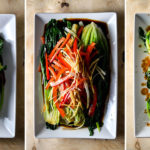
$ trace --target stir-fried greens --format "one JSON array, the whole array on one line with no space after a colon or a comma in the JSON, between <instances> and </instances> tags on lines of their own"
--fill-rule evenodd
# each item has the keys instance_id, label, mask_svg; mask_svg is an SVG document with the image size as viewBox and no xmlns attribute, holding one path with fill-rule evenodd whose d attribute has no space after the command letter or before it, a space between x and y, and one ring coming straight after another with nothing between
<instances>
[{"instance_id":1,"label":"stir-fried greens","mask_svg":"<svg viewBox=\"0 0 150 150\"><path fill-rule=\"evenodd\" d=\"M110 75L110 54L108 41L103 32L101 28L95 23L91 21L84 26L84 21L79 21L75 23L68 20L58 21L52 18L47 25L46 23L44 34L41 38L42 44L41 50L39 71L42 73L42 83L44 87L44 96L43 113L44 117L47 127L54 130L60 125L76 128L80 128L84 126L89 128L90 136L94 134L93 130L97 127L99 131L103 124L103 119L105 103L109 91Z\"/></svg>"},{"instance_id":2,"label":"stir-fried greens","mask_svg":"<svg viewBox=\"0 0 150 150\"><path fill-rule=\"evenodd\" d=\"M144 52L148 53L149 55L150 53L150 30L145 31L141 28L143 27L139 27L139 36L142 41L143 41L145 48L146 48ZM146 58L142 60L142 65L141 65L143 69L143 71L145 74L145 78L147 82L146 87L147 85L147 89L150 89L150 58L148 55ZM149 92L146 97L146 111L148 115L149 119L150 117L150 97Z\"/></svg>"},{"instance_id":3,"label":"stir-fried greens","mask_svg":"<svg viewBox=\"0 0 150 150\"><path fill-rule=\"evenodd\" d=\"M4 71L6 68L7 67L3 65L2 55L3 51L4 40L1 36L0 39L0 110L1 110L3 102L4 96L4 92L5 78Z\"/></svg>"}]
</instances>

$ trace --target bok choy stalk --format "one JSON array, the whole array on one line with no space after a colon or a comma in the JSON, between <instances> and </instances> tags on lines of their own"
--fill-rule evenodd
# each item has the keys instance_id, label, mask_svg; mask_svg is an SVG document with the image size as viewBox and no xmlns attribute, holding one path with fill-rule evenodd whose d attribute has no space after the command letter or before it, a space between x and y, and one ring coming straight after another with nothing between
<instances>
[{"instance_id":1,"label":"bok choy stalk","mask_svg":"<svg viewBox=\"0 0 150 150\"><path fill-rule=\"evenodd\" d=\"M52 99L51 101L52 97L52 88L51 88L47 90L44 88L44 103L45 109L43 113L47 128L56 129L57 125L59 124L60 118L60 114L53 101ZM40 59L41 67L42 75L44 83L44 87L45 87L47 83L46 75L46 71L44 65L45 67L45 50L46 52L45 47L45 45L42 45L41 50L41 54Z\"/></svg>"},{"instance_id":2,"label":"bok choy stalk","mask_svg":"<svg viewBox=\"0 0 150 150\"><path fill-rule=\"evenodd\" d=\"M97 44L98 45L100 49L104 49L107 50L108 48L108 44L106 38L103 33L100 27L99 27L93 22L91 22L91 23L85 26L83 31L82 36L81 38L85 47L86 47L93 42Z\"/></svg>"},{"instance_id":3,"label":"bok choy stalk","mask_svg":"<svg viewBox=\"0 0 150 150\"><path fill-rule=\"evenodd\" d=\"M101 78L97 77L93 78L98 72L92 70L92 66L90 72L92 73L92 78L91 76L94 85L96 85L96 87L99 91L99 94L98 94L96 107L94 115L91 117L88 116L86 111L86 109L84 114L86 115L85 118L86 118L85 122L85 126L88 126L89 131L91 137L94 133L94 129L97 128L98 128L99 131L101 126L102 128L103 123L102 120L103 114L98 110L103 110L105 107L105 100L109 90L110 76L110 65L109 63L110 59L109 45L107 39L99 26L98 26L93 22L91 22L91 23L85 26L81 37L81 41L82 41L86 51L87 48L89 44L90 45L92 42L96 43L96 49L98 50L98 54L96 56L97 60L101 60L96 62L96 63L102 71L103 70L105 78ZM91 61L91 65L93 66L94 62L95 61ZM97 68L96 66L95 68ZM104 63L101 63L102 62ZM104 89L106 90L103 90ZM102 91L104 92L101 92Z\"/></svg>"}]
</instances>

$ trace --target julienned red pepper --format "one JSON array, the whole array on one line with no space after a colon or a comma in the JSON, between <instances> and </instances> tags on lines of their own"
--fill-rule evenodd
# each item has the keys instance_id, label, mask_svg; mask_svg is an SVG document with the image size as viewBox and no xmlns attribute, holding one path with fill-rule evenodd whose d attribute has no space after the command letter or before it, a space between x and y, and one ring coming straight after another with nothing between
<instances>
[{"instance_id":1,"label":"julienned red pepper","mask_svg":"<svg viewBox=\"0 0 150 150\"><path fill-rule=\"evenodd\" d=\"M94 91L93 102L90 107L89 110L88 115L91 117L94 115L96 107L97 101L97 90L95 86L94 87Z\"/></svg>"},{"instance_id":2,"label":"julienned red pepper","mask_svg":"<svg viewBox=\"0 0 150 150\"><path fill-rule=\"evenodd\" d=\"M73 44L73 53L74 51L76 55L77 52L77 47L78 49L77 43L78 39L76 37ZM83 29L83 27L82 25L78 31L77 36L79 37Z\"/></svg>"},{"instance_id":3,"label":"julienned red pepper","mask_svg":"<svg viewBox=\"0 0 150 150\"><path fill-rule=\"evenodd\" d=\"M76 55L77 51L77 38L75 38L73 45L73 53L74 51Z\"/></svg>"},{"instance_id":4,"label":"julienned red pepper","mask_svg":"<svg viewBox=\"0 0 150 150\"><path fill-rule=\"evenodd\" d=\"M48 81L50 79L50 75L48 67L48 62L47 53L45 53L45 57L46 69L46 75Z\"/></svg>"},{"instance_id":5,"label":"julienned red pepper","mask_svg":"<svg viewBox=\"0 0 150 150\"><path fill-rule=\"evenodd\" d=\"M60 104L60 107L63 107L63 104L68 104L69 102L69 97L70 93L69 92L65 94Z\"/></svg>"},{"instance_id":6,"label":"julienned red pepper","mask_svg":"<svg viewBox=\"0 0 150 150\"><path fill-rule=\"evenodd\" d=\"M92 51L95 47L95 44L97 44L93 42L89 45L88 46L86 50L87 53L86 58L86 64L88 65L90 61L90 55Z\"/></svg>"},{"instance_id":7,"label":"julienned red pepper","mask_svg":"<svg viewBox=\"0 0 150 150\"><path fill-rule=\"evenodd\" d=\"M81 26L78 31L77 36L79 37L81 34L84 27L82 26Z\"/></svg>"}]
</instances>

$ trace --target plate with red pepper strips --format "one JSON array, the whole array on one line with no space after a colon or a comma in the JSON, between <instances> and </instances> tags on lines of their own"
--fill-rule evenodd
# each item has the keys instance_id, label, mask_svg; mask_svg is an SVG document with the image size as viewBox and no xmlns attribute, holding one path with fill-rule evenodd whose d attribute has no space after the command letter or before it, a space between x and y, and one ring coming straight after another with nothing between
<instances>
[{"instance_id":1,"label":"plate with red pepper strips","mask_svg":"<svg viewBox=\"0 0 150 150\"><path fill-rule=\"evenodd\" d=\"M41 92L43 96L41 104L41 113L45 123L45 129L53 132L61 129L67 132L72 131L77 133L78 131L88 129L89 133L86 135L93 138L95 134L95 130L97 130L96 134L101 134L101 130L103 126L104 122L105 109L109 100L108 99L110 93L111 73L111 55L110 42L108 36L109 32L107 24L105 22L92 19L78 18L64 18L60 19L50 18L50 20L45 24L43 28L43 32L39 38L40 40L41 46L40 50L38 71L41 77Z\"/></svg>"}]
</instances>

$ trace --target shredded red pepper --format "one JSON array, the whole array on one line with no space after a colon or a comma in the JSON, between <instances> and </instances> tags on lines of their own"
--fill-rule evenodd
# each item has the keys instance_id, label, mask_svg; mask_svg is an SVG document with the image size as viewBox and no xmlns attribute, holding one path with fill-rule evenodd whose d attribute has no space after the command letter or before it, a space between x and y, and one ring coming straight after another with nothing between
<instances>
[{"instance_id":1,"label":"shredded red pepper","mask_svg":"<svg viewBox=\"0 0 150 150\"><path fill-rule=\"evenodd\" d=\"M96 107L97 101L97 90L95 86L94 87L94 91L93 102L89 109L89 114L88 112L89 116L93 117L92 116L94 115Z\"/></svg>"}]
</instances>

